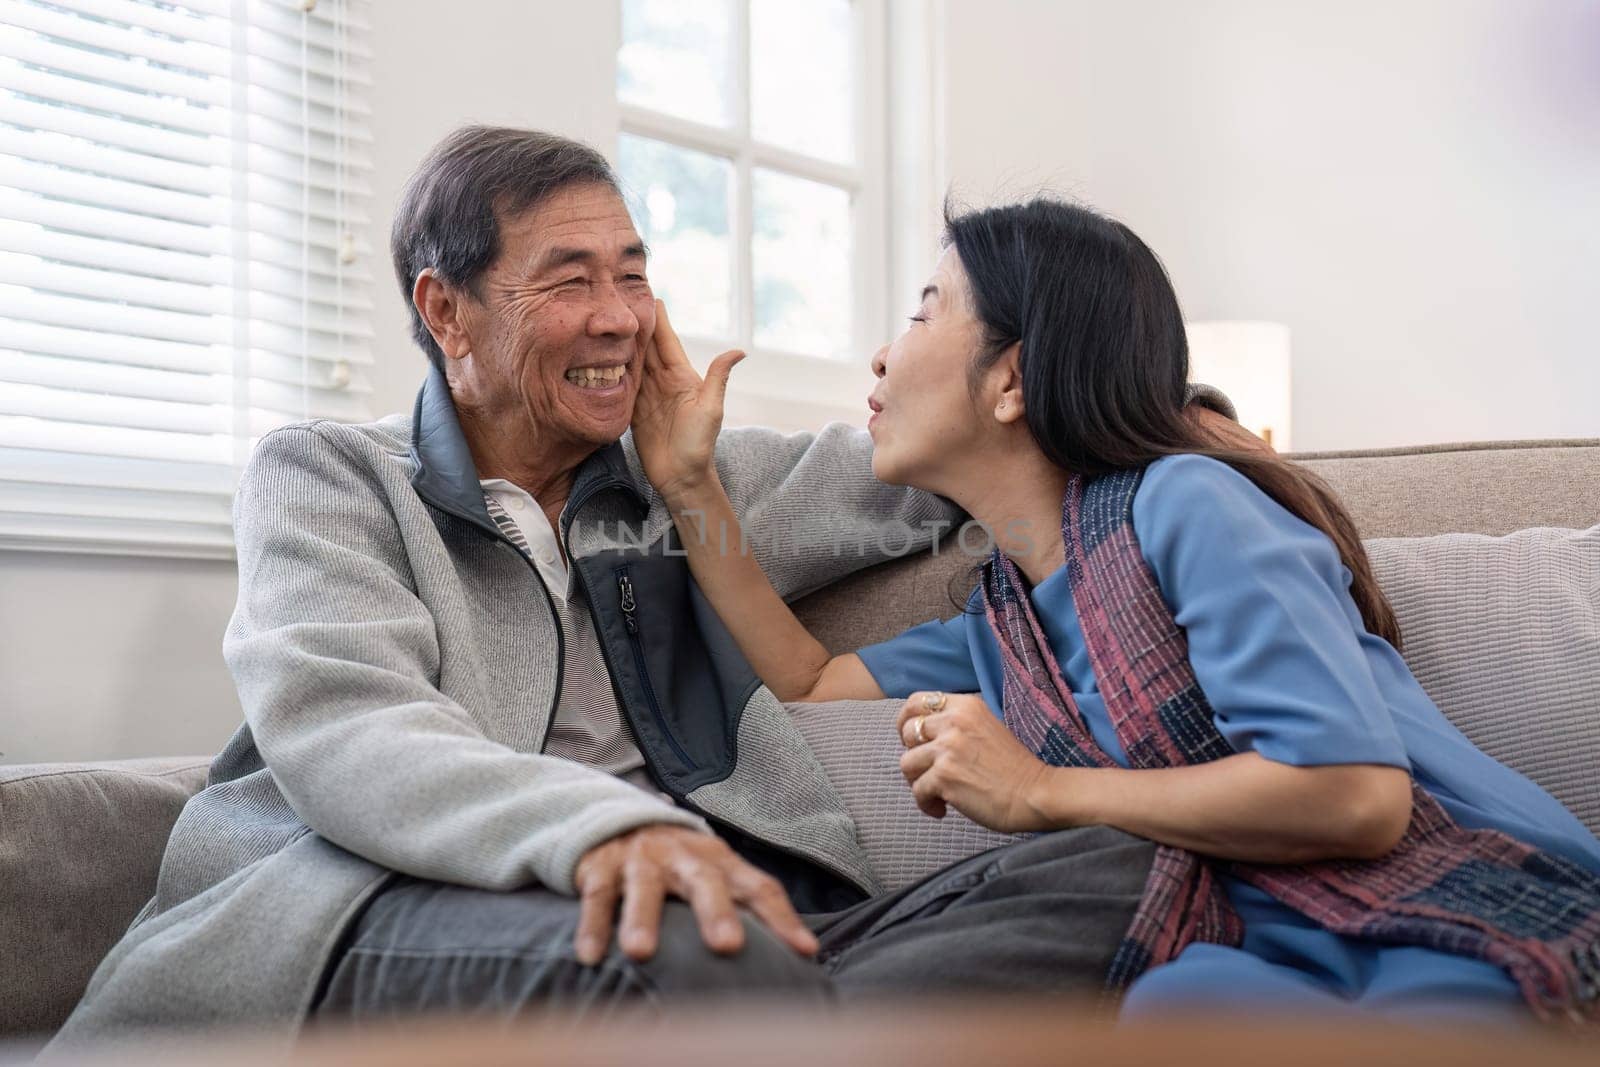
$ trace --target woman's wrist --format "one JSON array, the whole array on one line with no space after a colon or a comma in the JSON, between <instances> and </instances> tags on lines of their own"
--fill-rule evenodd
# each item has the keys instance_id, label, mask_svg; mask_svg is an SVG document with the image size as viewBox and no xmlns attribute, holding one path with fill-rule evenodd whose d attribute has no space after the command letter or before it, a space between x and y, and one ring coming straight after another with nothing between
<instances>
[{"instance_id":1,"label":"woman's wrist","mask_svg":"<svg viewBox=\"0 0 1600 1067\"><path fill-rule=\"evenodd\" d=\"M716 548L720 554L736 553L742 555L747 551L743 532L714 468L703 476L678 482L660 491L685 547L692 550L696 545Z\"/></svg>"},{"instance_id":2,"label":"woman's wrist","mask_svg":"<svg viewBox=\"0 0 1600 1067\"><path fill-rule=\"evenodd\" d=\"M674 516L685 511L705 510L708 506L717 504L725 495L716 468L711 465L704 470L681 476L655 487Z\"/></svg>"},{"instance_id":3,"label":"woman's wrist","mask_svg":"<svg viewBox=\"0 0 1600 1067\"><path fill-rule=\"evenodd\" d=\"M1097 768L1070 767L1050 767L1036 778L1029 792L1028 802L1042 827L1050 829L1066 829L1106 823L1108 819L1093 806L1104 770Z\"/></svg>"}]
</instances>

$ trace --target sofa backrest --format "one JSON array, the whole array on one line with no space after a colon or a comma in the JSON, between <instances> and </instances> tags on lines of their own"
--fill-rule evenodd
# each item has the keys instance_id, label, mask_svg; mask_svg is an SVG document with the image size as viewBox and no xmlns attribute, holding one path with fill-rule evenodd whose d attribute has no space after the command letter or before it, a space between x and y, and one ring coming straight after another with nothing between
<instances>
[{"instance_id":1,"label":"sofa backrest","mask_svg":"<svg viewBox=\"0 0 1600 1067\"><path fill-rule=\"evenodd\" d=\"M1583 529L1600 522L1600 439L1471 443L1377 450L1304 453L1291 456L1325 479L1346 504L1364 537L1417 537L1443 533L1475 533L1497 536L1530 527L1545 526ZM982 558L963 550L953 534L933 553L923 553L869 569L809 595L795 604L796 613L826 647L837 654L884 640L919 622L953 616L975 584L971 573ZM976 552L977 539L966 540Z\"/></svg>"},{"instance_id":2,"label":"sofa backrest","mask_svg":"<svg viewBox=\"0 0 1600 1067\"><path fill-rule=\"evenodd\" d=\"M1474 533L1496 536L1531 527L1586 528L1600 521L1600 440L1566 440L1437 445L1403 449L1304 453L1292 457L1325 479L1340 496L1365 538L1426 536L1443 533Z\"/></svg>"}]
</instances>

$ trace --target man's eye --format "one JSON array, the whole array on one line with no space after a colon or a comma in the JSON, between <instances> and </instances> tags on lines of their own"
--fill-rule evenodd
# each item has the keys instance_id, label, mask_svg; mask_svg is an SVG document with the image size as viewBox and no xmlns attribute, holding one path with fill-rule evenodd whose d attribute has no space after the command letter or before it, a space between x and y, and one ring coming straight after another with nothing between
<instances>
[{"instance_id":1,"label":"man's eye","mask_svg":"<svg viewBox=\"0 0 1600 1067\"><path fill-rule=\"evenodd\" d=\"M625 280L631 282L645 282L647 279L643 274L633 273L625 276Z\"/></svg>"},{"instance_id":2,"label":"man's eye","mask_svg":"<svg viewBox=\"0 0 1600 1067\"><path fill-rule=\"evenodd\" d=\"M558 286L563 287L587 285L587 279L582 277L573 277L557 283Z\"/></svg>"}]
</instances>

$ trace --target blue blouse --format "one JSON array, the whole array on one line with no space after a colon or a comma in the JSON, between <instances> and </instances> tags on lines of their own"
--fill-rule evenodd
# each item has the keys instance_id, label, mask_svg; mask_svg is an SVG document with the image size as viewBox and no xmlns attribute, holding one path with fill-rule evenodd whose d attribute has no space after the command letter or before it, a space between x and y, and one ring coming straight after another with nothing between
<instances>
[{"instance_id":1,"label":"blue blouse","mask_svg":"<svg viewBox=\"0 0 1600 1067\"><path fill-rule=\"evenodd\" d=\"M1170 609L1187 634L1191 664L1223 736L1235 750L1298 766L1368 763L1407 768L1461 826L1493 828L1600 872L1600 842L1562 805L1533 782L1477 749L1434 705L1391 645L1366 631L1349 589L1352 577L1329 538L1285 509L1230 466L1203 456L1181 455L1152 462L1134 498L1134 532ZM922 625L858 653L886 695L903 698L920 689L980 693L997 715L1001 707L1000 653L975 591L966 614ZM1123 767L1128 763L1100 698L1063 566L1036 586L1029 597L1096 742Z\"/></svg>"}]
</instances>

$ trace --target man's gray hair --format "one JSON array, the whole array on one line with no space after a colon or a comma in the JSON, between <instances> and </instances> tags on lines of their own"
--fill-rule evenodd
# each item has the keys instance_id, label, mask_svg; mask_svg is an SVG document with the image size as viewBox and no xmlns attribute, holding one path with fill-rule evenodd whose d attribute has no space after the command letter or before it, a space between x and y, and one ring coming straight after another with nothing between
<instances>
[{"instance_id":1,"label":"man's gray hair","mask_svg":"<svg viewBox=\"0 0 1600 1067\"><path fill-rule=\"evenodd\" d=\"M576 185L601 184L621 193L616 175L603 155L586 144L554 134L517 128L474 125L460 128L441 141L420 164L403 190L391 229L391 250L396 276L411 316L413 337L435 367L443 369L444 357L411 299L416 278L430 266L443 281L479 296L476 284L498 254L500 220L530 210L557 190Z\"/></svg>"}]
</instances>

